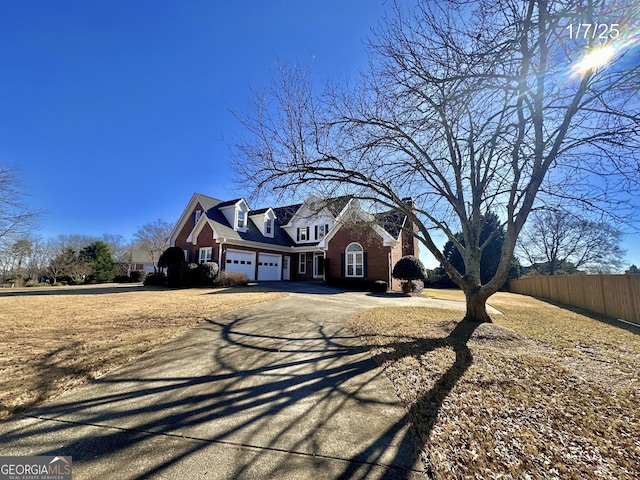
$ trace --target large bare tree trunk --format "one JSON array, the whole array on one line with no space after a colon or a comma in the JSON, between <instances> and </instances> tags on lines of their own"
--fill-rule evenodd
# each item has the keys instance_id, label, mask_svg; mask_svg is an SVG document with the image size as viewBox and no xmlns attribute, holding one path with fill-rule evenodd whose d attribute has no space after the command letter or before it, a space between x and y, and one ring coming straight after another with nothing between
<instances>
[{"instance_id":1,"label":"large bare tree trunk","mask_svg":"<svg viewBox=\"0 0 640 480\"><path fill-rule=\"evenodd\" d=\"M466 299L466 314L464 318L465 321L484 323L491 323L492 321L486 310L486 302L489 296L478 287L474 288L469 288L464 290Z\"/></svg>"}]
</instances>

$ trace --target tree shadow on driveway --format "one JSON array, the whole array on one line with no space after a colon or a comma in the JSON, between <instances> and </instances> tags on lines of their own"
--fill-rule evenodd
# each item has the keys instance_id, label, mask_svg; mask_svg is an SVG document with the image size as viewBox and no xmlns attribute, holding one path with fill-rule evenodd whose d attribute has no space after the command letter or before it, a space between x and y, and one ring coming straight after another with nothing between
<instances>
[{"instance_id":1,"label":"tree shadow on driveway","mask_svg":"<svg viewBox=\"0 0 640 480\"><path fill-rule=\"evenodd\" d=\"M363 478L413 478L419 469L404 409L398 403L386 379L367 352L341 321L318 321L317 312L284 319L276 326L264 308L248 308L216 318L157 348L128 365L21 417L0 424L0 437L4 455L72 455L77 478L94 478L112 474L121 478L193 476L183 472L211 473L214 478Z\"/></svg>"}]
</instances>

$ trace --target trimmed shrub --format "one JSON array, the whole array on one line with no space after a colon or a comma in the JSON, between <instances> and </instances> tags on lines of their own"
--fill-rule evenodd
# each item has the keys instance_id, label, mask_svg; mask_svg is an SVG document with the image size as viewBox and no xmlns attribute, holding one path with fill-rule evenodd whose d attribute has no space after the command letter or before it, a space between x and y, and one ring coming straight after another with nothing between
<instances>
[{"instance_id":1,"label":"trimmed shrub","mask_svg":"<svg viewBox=\"0 0 640 480\"><path fill-rule=\"evenodd\" d=\"M179 286L184 288L185 287L197 286L199 282L198 265L194 263L190 263L186 264L182 263L181 266L180 273Z\"/></svg>"},{"instance_id":2,"label":"trimmed shrub","mask_svg":"<svg viewBox=\"0 0 640 480\"><path fill-rule=\"evenodd\" d=\"M161 255L158 260L158 268L169 268L171 265L184 263L185 259L185 253L181 248L173 246L166 249Z\"/></svg>"},{"instance_id":3,"label":"trimmed shrub","mask_svg":"<svg viewBox=\"0 0 640 480\"><path fill-rule=\"evenodd\" d=\"M172 263L167 266L167 282L168 286L176 288L181 286L181 270L184 263Z\"/></svg>"},{"instance_id":4,"label":"trimmed shrub","mask_svg":"<svg viewBox=\"0 0 640 480\"><path fill-rule=\"evenodd\" d=\"M144 280L144 285L147 286L164 286L167 280L166 276L164 274L160 273L152 273L148 275L147 275L145 279Z\"/></svg>"},{"instance_id":5,"label":"trimmed shrub","mask_svg":"<svg viewBox=\"0 0 640 480\"><path fill-rule=\"evenodd\" d=\"M116 283L131 283L131 277L128 275L116 275L116 276L113 281Z\"/></svg>"},{"instance_id":6,"label":"trimmed shrub","mask_svg":"<svg viewBox=\"0 0 640 480\"><path fill-rule=\"evenodd\" d=\"M395 265L393 269L392 276L397 279L406 280L402 284L402 291L405 293L419 293L423 290L424 286L423 282L427 276L425 267L417 257L410 255L401 258Z\"/></svg>"},{"instance_id":7,"label":"trimmed shrub","mask_svg":"<svg viewBox=\"0 0 640 480\"><path fill-rule=\"evenodd\" d=\"M221 271L215 280L214 284L217 286L221 286L226 287L231 286L248 285L248 278L246 274L237 272Z\"/></svg>"},{"instance_id":8,"label":"trimmed shrub","mask_svg":"<svg viewBox=\"0 0 640 480\"><path fill-rule=\"evenodd\" d=\"M424 280L426 276L426 270L422 262L417 257L410 255L401 258L395 265L393 269L392 276L397 279L408 280Z\"/></svg>"},{"instance_id":9,"label":"trimmed shrub","mask_svg":"<svg viewBox=\"0 0 640 480\"><path fill-rule=\"evenodd\" d=\"M206 262L198 265L198 273L199 281L200 285L209 286L214 285L215 280L218 275L219 269L218 264L214 262Z\"/></svg>"},{"instance_id":10,"label":"trimmed shrub","mask_svg":"<svg viewBox=\"0 0 640 480\"><path fill-rule=\"evenodd\" d=\"M131 281L134 282L143 282L145 281L148 274L149 273L145 270L133 270L130 275Z\"/></svg>"},{"instance_id":11,"label":"trimmed shrub","mask_svg":"<svg viewBox=\"0 0 640 480\"><path fill-rule=\"evenodd\" d=\"M373 287L373 291L376 292L386 292L388 289L388 285L386 281L380 280L376 280L374 283Z\"/></svg>"}]
</instances>

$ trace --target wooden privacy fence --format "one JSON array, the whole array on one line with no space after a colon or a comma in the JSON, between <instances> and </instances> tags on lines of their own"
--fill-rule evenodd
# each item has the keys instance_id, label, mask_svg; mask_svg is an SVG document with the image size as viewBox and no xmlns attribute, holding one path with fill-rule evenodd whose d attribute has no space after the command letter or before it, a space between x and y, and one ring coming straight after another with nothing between
<instances>
[{"instance_id":1,"label":"wooden privacy fence","mask_svg":"<svg viewBox=\"0 0 640 480\"><path fill-rule=\"evenodd\" d=\"M562 275L525 277L510 281L509 288L511 292L545 298L635 323L640 323L640 275L602 275Z\"/></svg>"}]
</instances>

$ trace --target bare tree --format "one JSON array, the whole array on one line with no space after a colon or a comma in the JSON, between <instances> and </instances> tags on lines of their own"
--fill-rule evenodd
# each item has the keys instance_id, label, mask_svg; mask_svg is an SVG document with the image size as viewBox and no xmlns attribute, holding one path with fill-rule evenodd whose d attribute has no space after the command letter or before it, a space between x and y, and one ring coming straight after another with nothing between
<instances>
[{"instance_id":1,"label":"bare tree","mask_svg":"<svg viewBox=\"0 0 640 480\"><path fill-rule=\"evenodd\" d=\"M37 218L41 213L28 207L24 202L26 194L24 185L21 182L18 170L14 167L0 164L0 239L10 236L19 236L30 232L34 225Z\"/></svg>"},{"instance_id":2,"label":"bare tree","mask_svg":"<svg viewBox=\"0 0 640 480\"><path fill-rule=\"evenodd\" d=\"M168 239L174 226L161 219L157 219L156 221L142 225L134 235L136 246L149 254L152 260L155 272L157 272L157 262L161 254L168 247Z\"/></svg>"},{"instance_id":3,"label":"bare tree","mask_svg":"<svg viewBox=\"0 0 640 480\"><path fill-rule=\"evenodd\" d=\"M628 61L625 54L632 45L636 25L619 23L629 2L528 0L519 3L506 0L420 2L412 11L396 7L395 15L385 18L370 43L371 67L354 86L334 85L318 90L304 69L280 67L271 85L257 95L245 116L239 116L247 134L236 143L235 169L254 187L254 194L315 189L325 196L348 192L380 206L399 209L418 226L417 236L444 267L449 277L465 292L467 303L466 321L490 321L485 304L507 278L516 242L532 208L549 201L580 202L588 207L623 216L624 193L636 187L640 171L638 156L640 135L639 62ZM498 213L504 225L505 239L497 273L484 284L481 280L479 259L492 238L480 242L483 215L489 210ZM434 229L444 233L460 251L465 267L464 274L454 267L435 244ZM583 25L601 25L597 35L585 34ZM414 196L415 212L401 201L405 196ZM461 231L463 243L453 233Z\"/></svg>"},{"instance_id":4,"label":"bare tree","mask_svg":"<svg viewBox=\"0 0 640 480\"><path fill-rule=\"evenodd\" d=\"M577 269L583 269L589 272L604 272L609 273L621 271L623 264L622 259L624 252L620 246L621 232L604 221L591 221L560 209L537 211L532 214L519 239L518 252L531 263L539 273L553 275L564 265L570 264Z\"/></svg>"}]
</instances>

